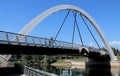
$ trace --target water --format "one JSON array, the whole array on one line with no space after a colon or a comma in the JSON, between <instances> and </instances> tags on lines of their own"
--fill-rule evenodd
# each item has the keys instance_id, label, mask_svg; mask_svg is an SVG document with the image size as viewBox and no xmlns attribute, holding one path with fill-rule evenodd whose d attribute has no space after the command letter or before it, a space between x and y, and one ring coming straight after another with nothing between
<instances>
[{"instance_id":1,"label":"water","mask_svg":"<svg viewBox=\"0 0 120 76\"><path fill-rule=\"evenodd\" d=\"M83 68L72 68L74 69L70 68L58 67L48 66L44 66L40 67L42 66L37 67L39 66L35 66L33 67L38 69L39 68L41 70L46 71L50 73L53 73L59 76L120 76L120 69L118 68L111 68L113 69L107 68L100 68L102 69L96 68L85 68L87 69Z\"/></svg>"}]
</instances>

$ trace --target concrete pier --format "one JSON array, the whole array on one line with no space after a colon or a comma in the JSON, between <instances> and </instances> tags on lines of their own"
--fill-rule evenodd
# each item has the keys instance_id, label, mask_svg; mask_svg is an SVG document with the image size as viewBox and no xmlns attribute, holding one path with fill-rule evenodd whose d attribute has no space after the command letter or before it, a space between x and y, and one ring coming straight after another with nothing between
<instances>
[{"instance_id":1,"label":"concrete pier","mask_svg":"<svg viewBox=\"0 0 120 76\"><path fill-rule=\"evenodd\" d=\"M90 67L95 68L104 68L102 67L107 68L111 68L109 69L114 68L120 68L120 61L112 61L110 60L110 56L108 54L102 55L101 55L98 53L95 52L93 53L94 52L90 53L88 57L88 61L86 63L86 69L88 67L92 68Z\"/></svg>"}]
</instances>

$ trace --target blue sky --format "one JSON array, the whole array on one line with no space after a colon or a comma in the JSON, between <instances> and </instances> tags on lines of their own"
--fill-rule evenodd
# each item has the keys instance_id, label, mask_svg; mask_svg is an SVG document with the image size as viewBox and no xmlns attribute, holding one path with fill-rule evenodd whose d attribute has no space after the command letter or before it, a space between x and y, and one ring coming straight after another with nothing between
<instances>
[{"instance_id":1,"label":"blue sky","mask_svg":"<svg viewBox=\"0 0 120 76\"><path fill-rule=\"evenodd\" d=\"M120 0L0 0L0 30L12 32L18 33L28 22L41 13L51 7L63 4L70 4L79 7L83 9L91 15L96 21L100 26L104 33L111 45L111 46L115 47L120 48L120 34L119 36L120 28ZM51 36L55 36L55 34L57 31L66 13L66 11L62 11L54 14L53 14L40 23L39 25L30 32L30 35L41 37L45 37L49 38ZM58 38L60 40L70 41L71 39L72 34L68 32L72 32L72 25L71 27L70 25L68 29L69 21L70 18L72 21L71 16L68 20L68 24L67 22L63 29L63 30ZM91 39L89 39L89 34L88 36L87 33L83 35L84 39L84 41L86 44L90 44L93 46L94 46L95 42ZM94 32L97 39L98 37L98 41L102 46L102 41L100 41L100 39L96 34L94 31L93 34ZM77 43L78 39L78 35L77 34L75 39ZM86 29L82 29L83 33L85 33ZM70 31L66 31L66 29L68 30ZM83 28L85 27L80 27Z\"/></svg>"}]
</instances>

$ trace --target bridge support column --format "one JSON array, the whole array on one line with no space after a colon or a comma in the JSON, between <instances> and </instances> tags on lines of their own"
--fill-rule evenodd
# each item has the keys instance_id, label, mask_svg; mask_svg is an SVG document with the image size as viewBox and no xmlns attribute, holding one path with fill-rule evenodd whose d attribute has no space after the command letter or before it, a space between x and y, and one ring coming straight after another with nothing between
<instances>
[{"instance_id":1,"label":"bridge support column","mask_svg":"<svg viewBox=\"0 0 120 76\"><path fill-rule=\"evenodd\" d=\"M86 68L100 68L98 69L106 68L110 69L111 67L110 60L110 56L106 54L104 55L100 55L100 53L96 52L90 52L90 53L88 57L88 61L86 63Z\"/></svg>"},{"instance_id":2,"label":"bridge support column","mask_svg":"<svg viewBox=\"0 0 120 76\"><path fill-rule=\"evenodd\" d=\"M109 55L101 55L98 53L91 53L88 57L88 61L86 63L86 71L89 76L102 76L106 75L107 76L111 76L111 70L110 59Z\"/></svg>"}]
</instances>

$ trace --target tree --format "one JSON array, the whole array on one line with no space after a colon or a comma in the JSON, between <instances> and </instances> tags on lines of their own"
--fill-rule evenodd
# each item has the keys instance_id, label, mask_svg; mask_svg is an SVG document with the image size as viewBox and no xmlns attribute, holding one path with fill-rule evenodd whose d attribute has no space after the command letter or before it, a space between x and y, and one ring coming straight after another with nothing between
<instances>
[{"instance_id":1,"label":"tree","mask_svg":"<svg viewBox=\"0 0 120 76\"><path fill-rule=\"evenodd\" d=\"M120 55L120 53L119 49L117 49L113 47L112 48L112 49L114 53L116 56Z\"/></svg>"}]
</instances>

